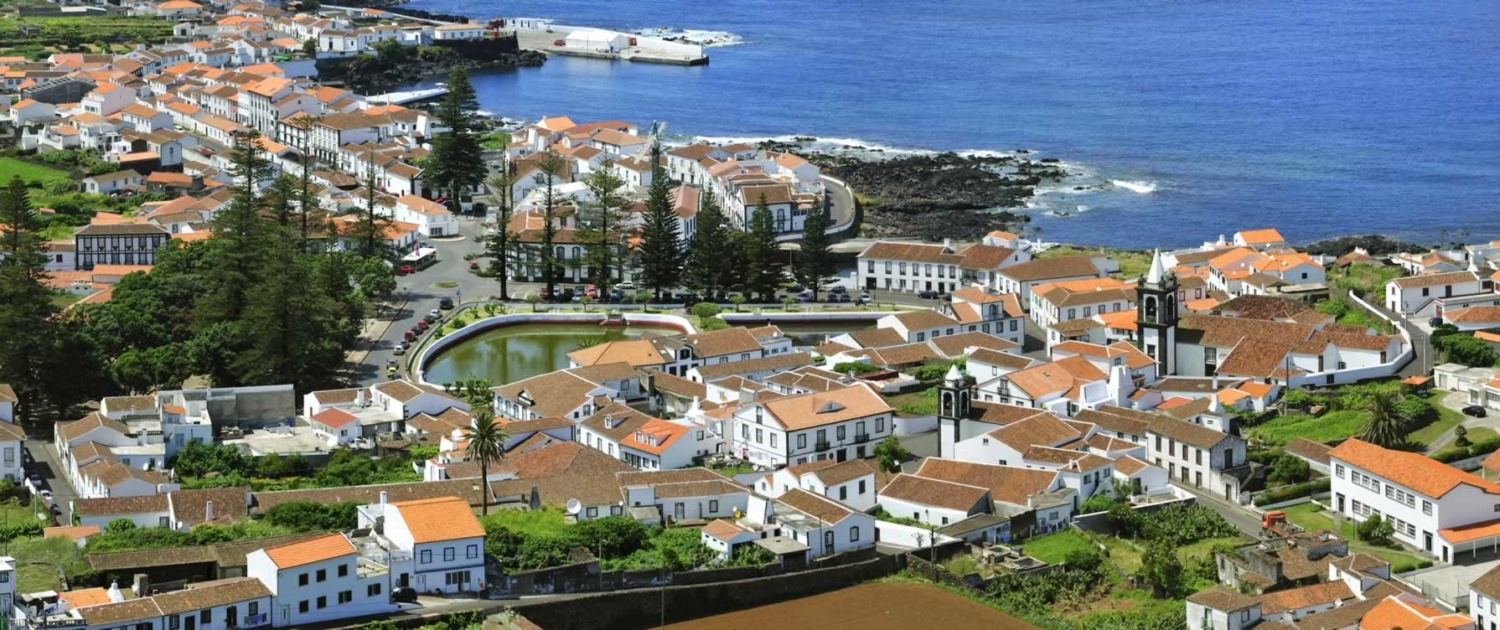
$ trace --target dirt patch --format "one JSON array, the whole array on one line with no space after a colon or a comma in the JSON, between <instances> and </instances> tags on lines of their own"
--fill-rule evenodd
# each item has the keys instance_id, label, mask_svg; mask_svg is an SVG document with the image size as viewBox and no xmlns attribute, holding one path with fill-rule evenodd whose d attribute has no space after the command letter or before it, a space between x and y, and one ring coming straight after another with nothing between
<instances>
[{"instance_id":1,"label":"dirt patch","mask_svg":"<svg viewBox=\"0 0 1500 630\"><path fill-rule=\"evenodd\" d=\"M940 628L947 630L1033 629L1034 626L999 611L934 587L916 584L868 584L776 604L669 625L673 630L747 630L763 628L802 628L876 630L909 630L913 628Z\"/></svg>"}]
</instances>

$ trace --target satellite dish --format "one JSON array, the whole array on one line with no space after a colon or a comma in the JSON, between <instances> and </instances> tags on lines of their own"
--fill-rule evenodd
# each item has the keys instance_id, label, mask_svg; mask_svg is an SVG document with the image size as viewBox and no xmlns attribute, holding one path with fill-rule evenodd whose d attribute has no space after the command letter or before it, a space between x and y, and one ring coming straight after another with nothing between
<instances>
[{"instance_id":1,"label":"satellite dish","mask_svg":"<svg viewBox=\"0 0 1500 630\"><path fill-rule=\"evenodd\" d=\"M570 515L576 515L580 513L582 509L582 506L580 501L576 499L569 499L566 504L566 513Z\"/></svg>"}]
</instances>

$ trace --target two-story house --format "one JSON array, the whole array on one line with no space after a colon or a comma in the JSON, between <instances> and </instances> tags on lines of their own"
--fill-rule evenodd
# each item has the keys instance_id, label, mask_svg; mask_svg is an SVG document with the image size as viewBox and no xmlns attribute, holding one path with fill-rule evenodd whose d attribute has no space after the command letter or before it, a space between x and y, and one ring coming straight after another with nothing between
<instances>
[{"instance_id":1,"label":"two-story house","mask_svg":"<svg viewBox=\"0 0 1500 630\"><path fill-rule=\"evenodd\" d=\"M865 458L873 454L875 445L894 431L894 412L879 394L865 384L854 384L844 388L781 398L741 406L735 411L729 436L733 452L754 464L771 468L826 459L844 460Z\"/></svg>"}]
</instances>

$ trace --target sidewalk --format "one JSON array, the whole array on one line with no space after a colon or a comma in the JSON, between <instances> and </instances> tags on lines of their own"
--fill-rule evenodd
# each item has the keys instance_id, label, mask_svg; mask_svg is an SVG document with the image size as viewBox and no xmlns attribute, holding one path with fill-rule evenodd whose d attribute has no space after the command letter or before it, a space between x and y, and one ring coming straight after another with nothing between
<instances>
[{"instance_id":1,"label":"sidewalk","mask_svg":"<svg viewBox=\"0 0 1500 630\"><path fill-rule=\"evenodd\" d=\"M405 309L408 303L408 299L402 291L403 296L398 303L389 302L378 308L376 317L366 319L362 328L360 339L355 348L347 353L344 371L352 376L364 363L375 344L385 336L395 319L394 315Z\"/></svg>"}]
</instances>

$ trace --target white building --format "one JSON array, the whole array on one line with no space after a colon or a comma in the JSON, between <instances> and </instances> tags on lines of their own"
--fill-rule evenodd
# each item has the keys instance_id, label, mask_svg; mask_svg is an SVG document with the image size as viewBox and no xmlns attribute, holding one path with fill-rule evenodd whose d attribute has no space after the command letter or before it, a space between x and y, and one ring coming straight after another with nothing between
<instances>
[{"instance_id":1,"label":"white building","mask_svg":"<svg viewBox=\"0 0 1500 630\"><path fill-rule=\"evenodd\" d=\"M335 533L310 539L253 551L247 557L247 575L260 581L271 593L271 621L275 627L294 627L332 621L345 618L389 613L397 608L389 599L393 585L390 567L361 556L356 548L343 533Z\"/></svg>"},{"instance_id":2,"label":"white building","mask_svg":"<svg viewBox=\"0 0 1500 630\"><path fill-rule=\"evenodd\" d=\"M796 542L807 546L809 559L871 547L875 545L875 519L866 513L854 510L836 501L799 489L792 489L770 503L770 513L776 525ZM752 506L749 511L753 514L758 511ZM762 499L752 498L752 504Z\"/></svg>"},{"instance_id":3,"label":"white building","mask_svg":"<svg viewBox=\"0 0 1500 630\"><path fill-rule=\"evenodd\" d=\"M1441 316L1443 312L1443 300L1494 294L1493 281L1471 270L1399 278L1393 279L1386 284L1385 306L1389 310L1405 317L1418 317Z\"/></svg>"},{"instance_id":4,"label":"white building","mask_svg":"<svg viewBox=\"0 0 1500 630\"><path fill-rule=\"evenodd\" d=\"M1489 548L1500 540L1500 485L1416 453L1385 449L1358 439L1351 439L1330 450L1330 462L1334 470L1331 487L1333 510L1358 522L1378 514L1394 526L1394 538L1446 562L1454 562L1459 553Z\"/></svg>"},{"instance_id":5,"label":"white building","mask_svg":"<svg viewBox=\"0 0 1500 630\"><path fill-rule=\"evenodd\" d=\"M411 555L410 573L397 573L396 582L423 592L441 591L445 593L476 592L485 580L484 530L466 500L455 497L438 498L391 503L384 510L384 536L392 545L392 550ZM404 567L398 562L392 567L399 570Z\"/></svg>"},{"instance_id":6,"label":"white building","mask_svg":"<svg viewBox=\"0 0 1500 630\"><path fill-rule=\"evenodd\" d=\"M862 511L867 511L876 505L875 469L864 459L853 459L843 462L827 459L789 466L768 474L757 482L755 488L760 495L775 499L793 489L799 488L835 500Z\"/></svg>"},{"instance_id":7,"label":"white building","mask_svg":"<svg viewBox=\"0 0 1500 630\"><path fill-rule=\"evenodd\" d=\"M879 394L864 384L856 384L841 389L781 398L741 406L734 414L729 433L732 452L756 465L773 468L825 459L843 460L864 458L873 454L875 445L893 432L894 412Z\"/></svg>"}]
</instances>

